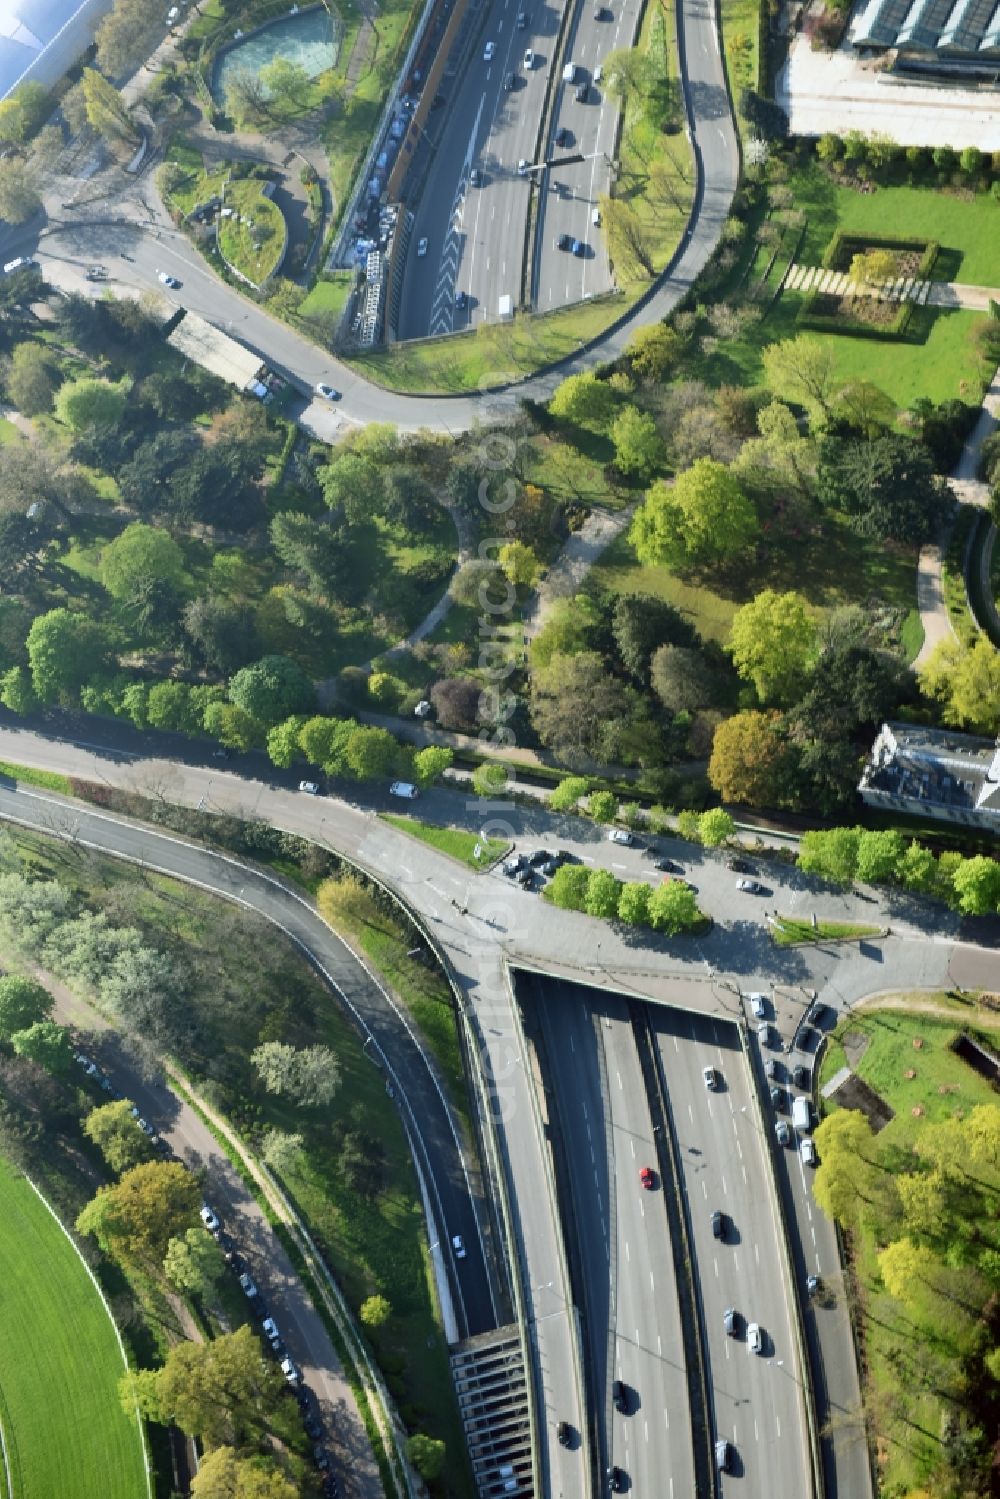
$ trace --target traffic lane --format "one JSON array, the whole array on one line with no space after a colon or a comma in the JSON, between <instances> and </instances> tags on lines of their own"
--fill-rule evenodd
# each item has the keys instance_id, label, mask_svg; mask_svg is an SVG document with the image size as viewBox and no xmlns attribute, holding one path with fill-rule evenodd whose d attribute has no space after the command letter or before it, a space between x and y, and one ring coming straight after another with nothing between
<instances>
[{"instance_id":1,"label":"traffic lane","mask_svg":"<svg viewBox=\"0 0 1000 1499\"><path fill-rule=\"evenodd\" d=\"M342 1485L351 1499L373 1499L382 1492L377 1465L351 1388L325 1328L269 1221L199 1113L161 1078L149 1078L139 1071L115 1032L86 1002L74 996L56 996L56 1017L97 1033L100 1041L91 1049L120 1093L139 1108L144 1118L154 1126L175 1156L191 1170L205 1173L205 1196L246 1261L295 1362L301 1367L305 1384L315 1394L324 1424L324 1445L330 1447Z\"/></svg>"},{"instance_id":2,"label":"traffic lane","mask_svg":"<svg viewBox=\"0 0 1000 1499\"><path fill-rule=\"evenodd\" d=\"M735 1444L751 1490L762 1494L785 1491L797 1475L808 1488L809 1472L796 1366L797 1356L788 1287L784 1286L783 1261L763 1150L768 1147L758 1134L749 1071L734 1025L713 1018L678 1017L686 1039L680 1042L681 1058L667 1075L681 1146L681 1157L690 1207L696 1264L701 1290L717 1430ZM748 1323L756 1322L763 1331L763 1355L752 1355L744 1338ZM724 1332L724 1312L728 1306L741 1312L740 1335L735 1341ZM703 1085L702 1070L708 1064L718 1069L724 1082L714 1094ZM726 1239L722 1243L713 1235L712 1214L717 1209L726 1215ZM671 1029L667 1014L654 1016L654 1025L665 1040ZM801 1463L793 1450L800 1432ZM663 1049L665 1067L674 1047ZM741 1408L750 1402L749 1420Z\"/></svg>"},{"instance_id":3,"label":"traffic lane","mask_svg":"<svg viewBox=\"0 0 1000 1499\"><path fill-rule=\"evenodd\" d=\"M106 846L148 867L153 863L183 878L198 882L277 922L348 1001L391 1065L394 1083L420 1151L436 1203L441 1232L463 1234L468 1252L459 1278L453 1258L449 1266L460 1310L463 1306L470 1331L489 1331L496 1323L492 1294L479 1232L479 1208L458 1141L460 1137L430 1063L414 1033L370 975L306 902L272 879L228 858L151 829L124 823L24 787L16 791L0 785L0 815L27 821L44 831L57 832L64 828L79 842Z\"/></svg>"},{"instance_id":4,"label":"traffic lane","mask_svg":"<svg viewBox=\"0 0 1000 1499\"><path fill-rule=\"evenodd\" d=\"M615 1373L627 1386L627 1411L612 1413L611 1460L626 1471L633 1494L651 1496L682 1496L694 1493L694 1464L686 1366L672 1250L647 1095L627 1009L622 1001L609 994L603 1036L606 1058L606 1085L613 1133L618 1244L614 1327ZM639 1178L643 1167L653 1170L653 1188L647 1189Z\"/></svg>"}]
</instances>

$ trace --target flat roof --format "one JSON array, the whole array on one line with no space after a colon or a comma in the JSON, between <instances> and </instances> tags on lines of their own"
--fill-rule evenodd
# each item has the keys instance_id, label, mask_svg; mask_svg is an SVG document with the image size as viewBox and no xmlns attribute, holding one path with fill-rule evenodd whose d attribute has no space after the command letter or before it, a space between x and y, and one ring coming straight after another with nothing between
<instances>
[{"instance_id":1,"label":"flat roof","mask_svg":"<svg viewBox=\"0 0 1000 1499\"><path fill-rule=\"evenodd\" d=\"M198 364L243 391L256 379L265 362L259 356L196 314L188 311L166 339L173 347Z\"/></svg>"}]
</instances>

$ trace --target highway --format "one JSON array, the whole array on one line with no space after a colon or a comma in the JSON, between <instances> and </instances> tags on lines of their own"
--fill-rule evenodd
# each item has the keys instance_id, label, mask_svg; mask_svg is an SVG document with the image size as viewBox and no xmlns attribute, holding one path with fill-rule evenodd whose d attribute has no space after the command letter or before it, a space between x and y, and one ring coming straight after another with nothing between
<instances>
[{"instance_id":1,"label":"highway","mask_svg":"<svg viewBox=\"0 0 1000 1499\"><path fill-rule=\"evenodd\" d=\"M767 1499L776 1494L807 1494L811 1488L802 1388L793 1324L792 1289L787 1284L767 1160L769 1141L762 1139L747 1064L735 1026L728 1021L652 1006L650 1012L665 1076L678 1146L704 1324L709 1385L716 1435L727 1439L733 1447L733 1478L740 1478L740 1492ZM750 1352L746 1328L753 1322L763 1329L762 1354ZM720 1080L717 1090L708 1090L702 1076L705 1066L716 1067ZM726 1334L723 1317L728 1308L737 1312L736 1336ZM715 1238L711 1219L717 1210L724 1215L725 1239ZM726 1492L733 1479L723 1479Z\"/></svg>"},{"instance_id":2,"label":"highway","mask_svg":"<svg viewBox=\"0 0 1000 1499\"><path fill-rule=\"evenodd\" d=\"M523 1005L536 1015L545 1042L546 1088L551 1090L564 1162L563 1219L574 1242L579 1272L589 1389L603 1468L616 1465L627 1475L630 1493L648 1499L693 1493L694 1474L686 1371L670 1241L650 1115L626 1006L619 997L583 985L554 983L527 974L518 982ZM621 1379L627 1388L626 1411L616 1411L612 1399L612 1381ZM655 1171L655 1188L645 1191L638 1174L646 1164Z\"/></svg>"},{"instance_id":3,"label":"highway","mask_svg":"<svg viewBox=\"0 0 1000 1499\"><path fill-rule=\"evenodd\" d=\"M606 5L579 0L567 40L565 59L577 66L580 84L587 84L587 98L577 100L577 86L559 81L545 157L557 161L561 155L584 155L585 160L549 168L543 176L535 253L535 309L544 312L608 291L613 283L604 230L592 221L599 197L610 191L619 112L618 101L608 95L603 81L594 82L594 75L608 52L631 45L639 18L640 0L612 0ZM558 245L563 235L585 247L581 256ZM565 140L565 146L556 145L557 138Z\"/></svg>"},{"instance_id":4,"label":"highway","mask_svg":"<svg viewBox=\"0 0 1000 1499\"><path fill-rule=\"evenodd\" d=\"M529 25L517 28L518 0L496 0L467 61L416 214L408 249L399 325L401 339L450 332L497 319L500 296L509 294L515 307L520 301L523 255L531 183L516 170L520 160L533 161L549 62L558 26L558 10L537 0L523 0ZM533 67L526 69L522 57L529 46L536 53ZM484 61L484 48L490 41L495 49L491 61ZM456 307L456 292L466 293L466 307ZM418 244L427 238L427 254L418 257ZM472 169L479 173L479 186L469 182ZM505 88L511 74L515 87Z\"/></svg>"}]
</instances>

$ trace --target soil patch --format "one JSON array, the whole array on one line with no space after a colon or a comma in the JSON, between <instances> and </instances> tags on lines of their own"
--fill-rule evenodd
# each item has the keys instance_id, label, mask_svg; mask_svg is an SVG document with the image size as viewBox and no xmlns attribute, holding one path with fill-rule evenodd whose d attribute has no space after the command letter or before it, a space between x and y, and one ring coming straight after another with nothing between
<instances>
[{"instance_id":1,"label":"soil patch","mask_svg":"<svg viewBox=\"0 0 1000 1499\"><path fill-rule=\"evenodd\" d=\"M886 1101L860 1077L852 1072L836 1091L835 1100L840 1107L860 1111L866 1118L874 1133L880 1132L895 1116L894 1111Z\"/></svg>"},{"instance_id":2,"label":"soil patch","mask_svg":"<svg viewBox=\"0 0 1000 1499\"><path fill-rule=\"evenodd\" d=\"M867 1031L852 1030L845 1033L842 1039L842 1043L848 1065L851 1069L855 1070L871 1044L871 1036Z\"/></svg>"}]
</instances>

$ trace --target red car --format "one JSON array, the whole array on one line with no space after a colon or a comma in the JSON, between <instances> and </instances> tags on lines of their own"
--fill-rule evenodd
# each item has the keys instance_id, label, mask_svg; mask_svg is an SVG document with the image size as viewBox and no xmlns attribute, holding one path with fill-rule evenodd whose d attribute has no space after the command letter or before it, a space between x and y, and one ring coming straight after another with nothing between
<instances>
[{"instance_id":1,"label":"red car","mask_svg":"<svg viewBox=\"0 0 1000 1499\"><path fill-rule=\"evenodd\" d=\"M639 1174L641 1185L648 1190L654 1188L655 1180L654 1174L651 1168L647 1166L643 1166L640 1170Z\"/></svg>"}]
</instances>

